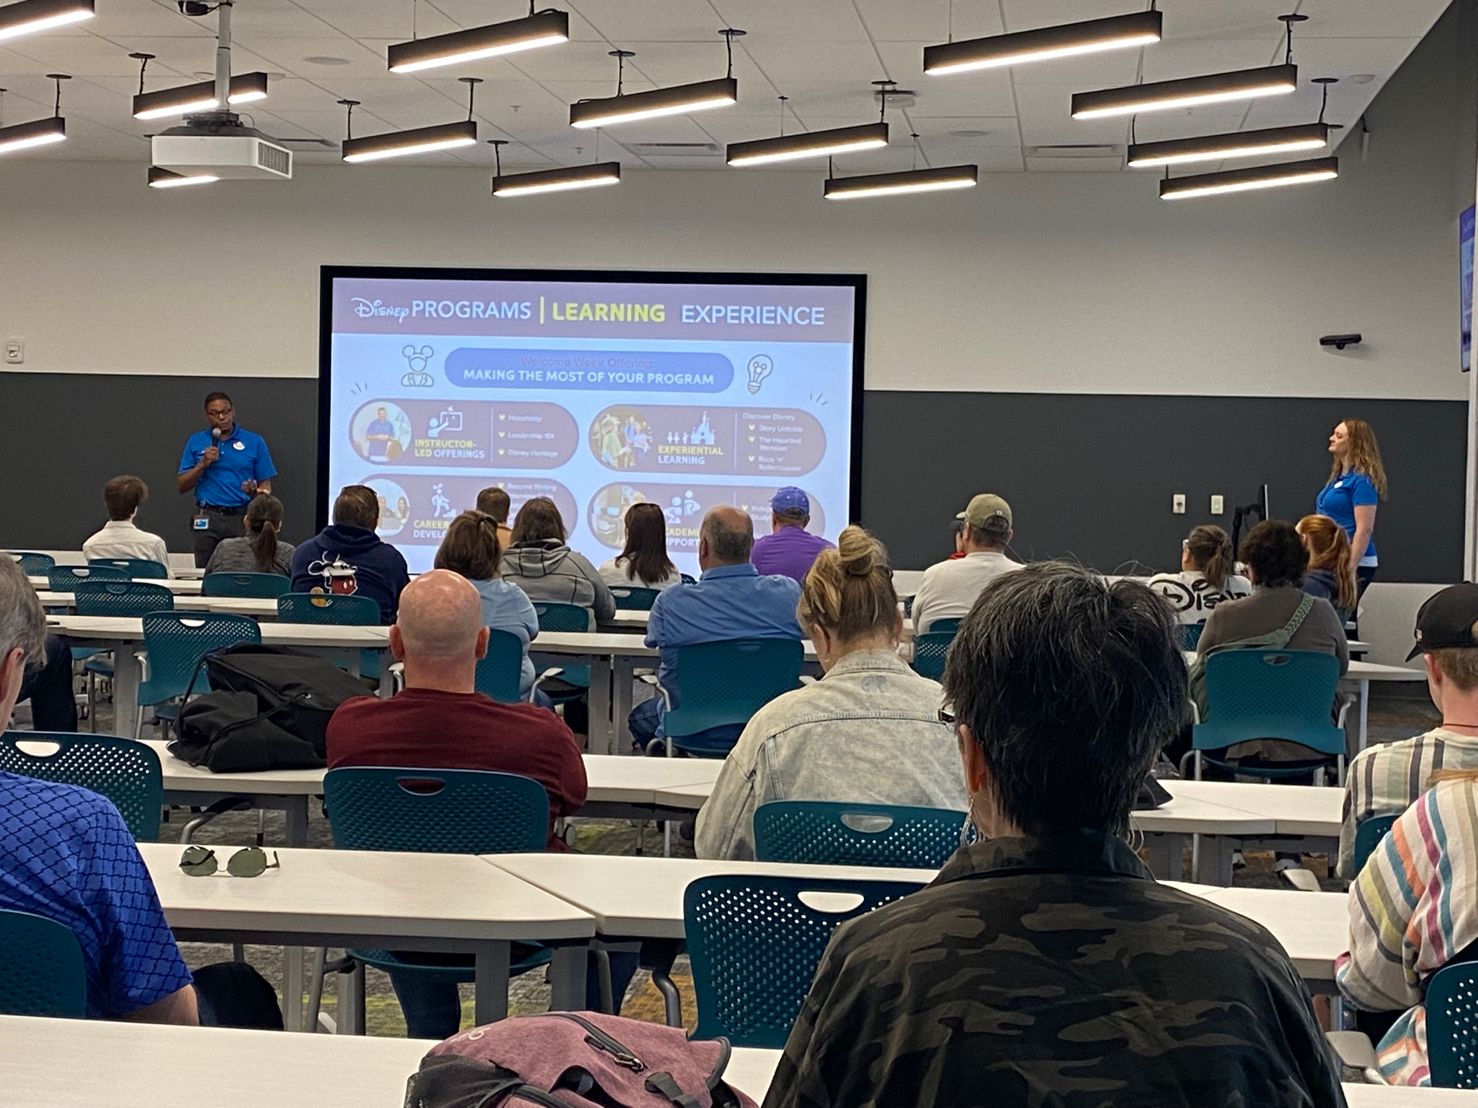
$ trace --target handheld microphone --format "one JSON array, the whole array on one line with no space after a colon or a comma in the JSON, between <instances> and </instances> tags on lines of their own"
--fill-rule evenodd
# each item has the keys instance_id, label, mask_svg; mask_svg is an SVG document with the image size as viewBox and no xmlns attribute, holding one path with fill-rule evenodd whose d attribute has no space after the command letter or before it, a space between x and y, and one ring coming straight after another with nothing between
<instances>
[{"instance_id":1,"label":"handheld microphone","mask_svg":"<svg viewBox=\"0 0 1478 1108\"><path fill-rule=\"evenodd\" d=\"M211 432L214 445L218 447L222 437L222 433L219 427L212 427Z\"/></svg>"}]
</instances>

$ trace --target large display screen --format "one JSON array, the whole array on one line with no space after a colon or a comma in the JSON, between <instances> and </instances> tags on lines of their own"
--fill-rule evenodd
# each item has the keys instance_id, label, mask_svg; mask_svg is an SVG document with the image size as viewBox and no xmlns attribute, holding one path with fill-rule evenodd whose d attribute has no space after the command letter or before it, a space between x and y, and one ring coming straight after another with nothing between
<instances>
[{"instance_id":1,"label":"large display screen","mask_svg":"<svg viewBox=\"0 0 1478 1108\"><path fill-rule=\"evenodd\" d=\"M507 490L515 513L530 497L549 497L559 506L572 546L598 564L622 550L625 510L638 501L663 506L670 556L683 572L696 573L699 523L708 507L731 503L753 515L757 536L770 530L769 500L779 486L800 486L811 498L811 530L834 538L857 512L865 278L858 276L631 273L324 267L320 307L319 516L323 521L340 486L368 484L380 497L379 535L402 550L413 572L428 570L448 523L489 485Z\"/></svg>"}]
</instances>

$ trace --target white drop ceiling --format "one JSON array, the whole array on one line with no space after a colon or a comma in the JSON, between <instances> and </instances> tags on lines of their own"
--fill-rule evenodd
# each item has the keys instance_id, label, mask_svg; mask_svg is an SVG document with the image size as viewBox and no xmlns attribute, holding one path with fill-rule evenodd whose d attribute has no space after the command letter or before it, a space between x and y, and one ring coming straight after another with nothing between
<instances>
[{"instance_id":1,"label":"white drop ceiling","mask_svg":"<svg viewBox=\"0 0 1478 1108\"><path fill-rule=\"evenodd\" d=\"M1128 121L1074 121L1068 111L1072 92L1273 64L1283 59L1281 12L1295 11L1311 17L1294 32L1300 92L1252 103L1141 117L1137 137L1146 141L1312 121L1319 112L1318 76L1335 76L1327 119L1350 127L1445 9L1449 0L1162 0L1166 40L1149 48L945 77L923 76L922 47L948 38L951 0L539 0L571 12L571 43L416 76L387 73L386 47L416 32L422 37L519 17L528 9L515 0L235 0L233 70L270 73L270 98L243 110L260 130L282 140L323 140L319 148L293 143L303 163L336 162L345 124L338 98L357 98L356 136L465 118L465 76L480 76L475 113L482 139L506 139L504 166L543 168L594 158L595 135L568 127L569 102L614 94L616 67L607 50L630 49L625 88L630 92L724 75L723 26L745 29L733 52L741 99L733 108L618 126L600 136L600 158L653 168L723 168L723 144L778 134L781 95L788 96L786 132L849 125L877 118L871 82L888 78L915 95L889 110L892 146L838 159L839 172L907 169L914 156L909 134L916 131L927 163L978 162L982 171L1122 171ZM185 18L173 0L97 0L98 17L75 27L13 40L0 53L6 124L50 114L53 94L46 72L68 72L62 103L70 140L22 156L63 160L98 159L148 163L148 134L170 123L133 121L129 104L139 81L131 51L149 52L148 90L209 78L214 65L215 17ZM954 0L953 37L964 39L1143 10L1144 0ZM416 159L431 164L493 164L492 148L479 148Z\"/></svg>"}]
</instances>

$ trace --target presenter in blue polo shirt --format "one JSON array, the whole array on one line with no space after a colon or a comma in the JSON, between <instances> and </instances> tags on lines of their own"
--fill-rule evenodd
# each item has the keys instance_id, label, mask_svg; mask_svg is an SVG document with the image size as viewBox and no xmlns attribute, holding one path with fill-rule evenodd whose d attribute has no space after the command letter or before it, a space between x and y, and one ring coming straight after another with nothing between
<instances>
[{"instance_id":1,"label":"presenter in blue polo shirt","mask_svg":"<svg viewBox=\"0 0 1478 1108\"><path fill-rule=\"evenodd\" d=\"M1375 577L1379 563L1374 538L1375 517L1379 503L1387 494L1386 476L1373 430L1365 420L1347 419L1336 425L1330 437L1328 449L1333 459L1329 480L1317 496L1315 510L1343 527L1350 539L1351 571L1355 574L1361 595Z\"/></svg>"},{"instance_id":2,"label":"presenter in blue polo shirt","mask_svg":"<svg viewBox=\"0 0 1478 1108\"><path fill-rule=\"evenodd\" d=\"M176 486L181 495L193 492L197 506L192 519L193 550L196 566L203 568L221 539L241 536L245 534L244 511L255 495L271 493L275 467L263 437L236 425L232 400L223 392L211 392L204 401L207 428L191 435L184 446Z\"/></svg>"}]
</instances>

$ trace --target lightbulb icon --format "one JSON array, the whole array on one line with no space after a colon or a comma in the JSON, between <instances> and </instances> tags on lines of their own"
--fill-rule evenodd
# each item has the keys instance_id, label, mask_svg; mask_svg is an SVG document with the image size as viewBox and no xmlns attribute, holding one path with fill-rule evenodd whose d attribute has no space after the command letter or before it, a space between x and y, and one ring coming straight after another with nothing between
<instances>
[{"instance_id":1,"label":"lightbulb icon","mask_svg":"<svg viewBox=\"0 0 1478 1108\"><path fill-rule=\"evenodd\" d=\"M773 361L769 355L755 355L748 361L748 391L752 394L757 394L760 390L763 383L773 372Z\"/></svg>"}]
</instances>

